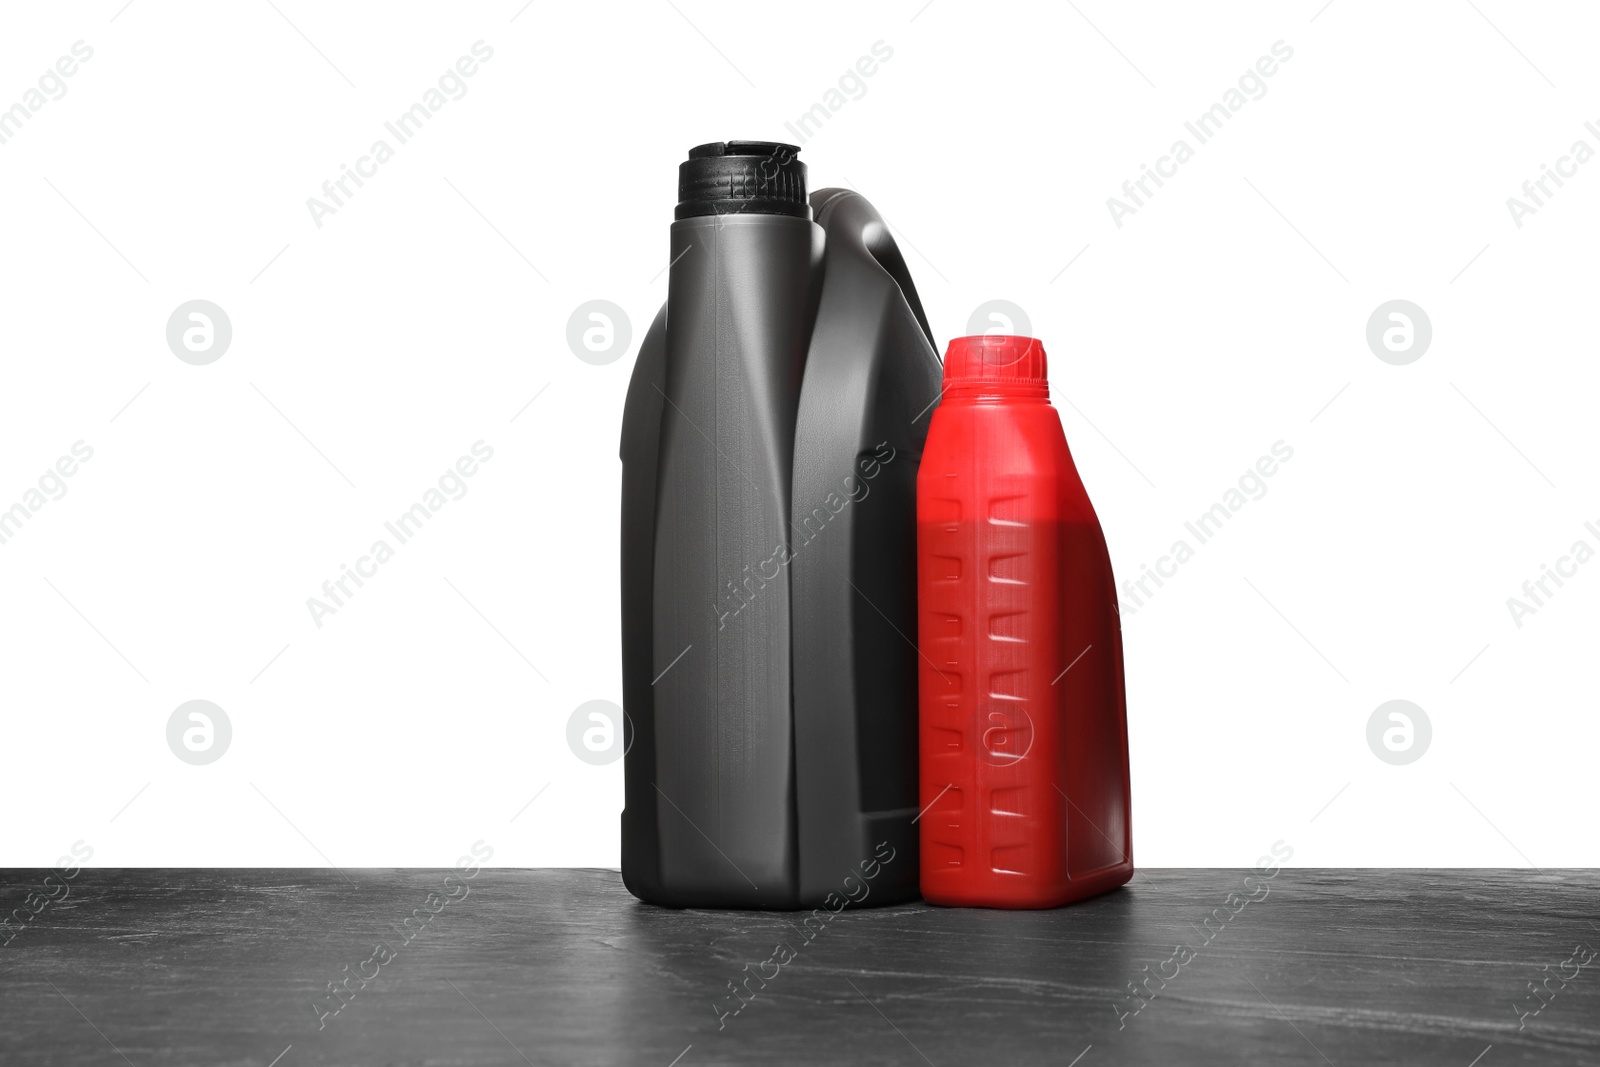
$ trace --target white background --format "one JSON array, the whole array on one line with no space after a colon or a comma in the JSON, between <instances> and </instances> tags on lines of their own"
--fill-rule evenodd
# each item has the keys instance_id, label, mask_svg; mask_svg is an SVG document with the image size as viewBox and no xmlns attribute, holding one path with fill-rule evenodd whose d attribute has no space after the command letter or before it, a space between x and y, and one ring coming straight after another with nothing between
<instances>
[{"instance_id":1,"label":"white background","mask_svg":"<svg viewBox=\"0 0 1600 1067\"><path fill-rule=\"evenodd\" d=\"M1053 391L1122 578L1136 577L1279 439L1295 457L1125 625L1138 863L1247 865L1281 837L1299 865L1590 865L1600 862L1591 762L1598 743L1594 655L1600 562L1590 563L1517 628L1505 602L1600 521L1594 476L1596 160L1517 228L1505 201L1600 123L1599 14L1587 5L1341 0L1227 6L904 2L782 5L653 0L632 4L339 5L102 0L7 8L0 40L0 106L11 106L79 39L94 55L1 149L0 509L15 503L79 439L95 454L0 550L1 865L46 865L83 838L98 865L446 865L481 837L504 865L616 865L623 765L587 766L566 745L567 717L588 699L619 700L617 443L623 395L638 339L662 300L677 164L692 144L726 138L778 139L880 40L894 53L802 148L814 187L853 183L895 227L941 346L990 298L1021 305L1050 352ZM495 457L321 629L305 605L479 439ZM320 229L305 205L481 39L494 57ZM179 362L164 339L169 314L196 297L217 302L232 320L232 347L208 367ZM628 310L634 344L608 366L580 363L564 340L569 314L596 297ZM1435 336L1421 360L1392 367L1367 349L1368 315L1397 297L1425 308ZM190 767L166 747L167 717L191 698L225 708L234 738L219 762ZM1367 748L1368 716L1396 697L1425 708L1434 736L1421 760L1391 767ZM1281 39L1294 57L1204 146L1184 130ZM1119 229L1105 201L1183 136L1197 153Z\"/></svg>"}]
</instances>

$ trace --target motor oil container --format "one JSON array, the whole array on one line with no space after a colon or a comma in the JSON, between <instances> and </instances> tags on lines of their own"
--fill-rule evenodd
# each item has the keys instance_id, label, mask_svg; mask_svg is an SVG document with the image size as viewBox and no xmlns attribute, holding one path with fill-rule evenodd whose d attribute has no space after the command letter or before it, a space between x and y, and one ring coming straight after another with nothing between
<instances>
[{"instance_id":1,"label":"motor oil container","mask_svg":"<svg viewBox=\"0 0 1600 1067\"><path fill-rule=\"evenodd\" d=\"M1121 886L1133 874L1122 644L1113 577L1104 537L1049 398L1044 348L1033 338L993 336L956 338L945 353L943 397L933 416L918 477L920 697L921 892L933 904L1009 908L1051 907Z\"/></svg>"},{"instance_id":2,"label":"motor oil container","mask_svg":"<svg viewBox=\"0 0 1600 1067\"><path fill-rule=\"evenodd\" d=\"M666 303L641 343L626 400L622 431L622 637L626 798L622 821L622 874L628 890L646 902L683 907L786 908L893 903L917 895L917 839L915 478L940 381L936 348L904 261L881 217L860 194L838 188L807 194L806 168L791 145L733 140L695 147L680 168Z\"/></svg>"}]
</instances>

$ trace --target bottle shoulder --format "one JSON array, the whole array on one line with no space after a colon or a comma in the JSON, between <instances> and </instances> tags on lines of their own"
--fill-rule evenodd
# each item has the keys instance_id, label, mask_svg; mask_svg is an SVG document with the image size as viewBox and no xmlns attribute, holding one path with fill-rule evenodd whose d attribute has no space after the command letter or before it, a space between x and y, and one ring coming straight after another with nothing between
<instances>
[{"instance_id":1,"label":"bottle shoulder","mask_svg":"<svg viewBox=\"0 0 1600 1067\"><path fill-rule=\"evenodd\" d=\"M929 429L923 465L947 463L964 468L979 460L987 470L1020 474L1035 470L1045 473L1064 463L1069 466L1071 461L1058 411L1046 403L944 403L934 410Z\"/></svg>"},{"instance_id":2,"label":"bottle shoulder","mask_svg":"<svg viewBox=\"0 0 1600 1067\"><path fill-rule=\"evenodd\" d=\"M1037 519L1099 524L1068 448L1058 411L1046 403L946 404L935 410L918 474L919 513L929 515L954 508L967 515L988 511L997 500L1013 501L1013 507Z\"/></svg>"}]
</instances>

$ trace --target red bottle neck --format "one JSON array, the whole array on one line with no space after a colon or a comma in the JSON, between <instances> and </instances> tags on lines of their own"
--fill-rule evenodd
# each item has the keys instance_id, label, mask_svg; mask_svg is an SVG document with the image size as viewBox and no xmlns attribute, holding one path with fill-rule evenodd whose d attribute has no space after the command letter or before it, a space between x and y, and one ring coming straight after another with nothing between
<instances>
[{"instance_id":1,"label":"red bottle neck","mask_svg":"<svg viewBox=\"0 0 1600 1067\"><path fill-rule=\"evenodd\" d=\"M941 394L941 404L994 404L1017 405L1049 404L1049 389L1047 383L1012 380L958 380L953 382L947 382Z\"/></svg>"}]
</instances>

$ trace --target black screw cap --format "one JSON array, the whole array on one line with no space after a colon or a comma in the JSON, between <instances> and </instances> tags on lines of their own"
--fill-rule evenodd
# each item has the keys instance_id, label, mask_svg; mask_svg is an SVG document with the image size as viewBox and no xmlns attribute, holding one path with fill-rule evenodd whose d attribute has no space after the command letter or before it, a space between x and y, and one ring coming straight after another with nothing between
<instances>
[{"instance_id":1,"label":"black screw cap","mask_svg":"<svg viewBox=\"0 0 1600 1067\"><path fill-rule=\"evenodd\" d=\"M715 214L776 214L810 219L811 215L807 194L806 165L798 160L798 146L766 141L732 141L708 143L691 148L688 159L680 165L678 202L674 218L679 219Z\"/></svg>"}]
</instances>

